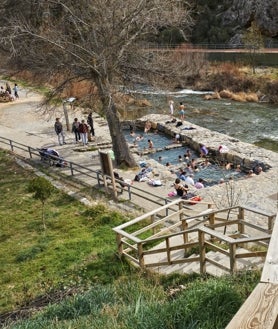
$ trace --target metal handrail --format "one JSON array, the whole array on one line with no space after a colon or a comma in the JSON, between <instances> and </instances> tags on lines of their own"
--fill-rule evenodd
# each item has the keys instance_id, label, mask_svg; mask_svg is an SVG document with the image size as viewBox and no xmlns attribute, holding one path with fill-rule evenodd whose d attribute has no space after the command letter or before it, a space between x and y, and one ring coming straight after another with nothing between
<instances>
[{"instance_id":1,"label":"metal handrail","mask_svg":"<svg viewBox=\"0 0 278 329\"><path fill-rule=\"evenodd\" d=\"M111 176L103 175L100 170L94 170L63 158L63 161L67 164L65 168L69 168L71 177L78 173L84 175L95 180L96 180L98 187L100 188L105 179L111 179ZM128 198L130 200L132 200L132 196L136 196L144 199L153 203L157 206L162 206L168 203L169 199L158 196L140 188L126 184L125 187L127 188ZM10 150L14 153L20 155L16 150L20 150L28 154L29 158L37 157L41 157L41 154L39 153L40 149L31 147L27 145L23 144L7 138L0 136L0 143L7 145ZM62 158L51 155L51 159L61 160ZM116 179L114 180L119 184L124 183L120 180Z\"/></svg>"}]
</instances>

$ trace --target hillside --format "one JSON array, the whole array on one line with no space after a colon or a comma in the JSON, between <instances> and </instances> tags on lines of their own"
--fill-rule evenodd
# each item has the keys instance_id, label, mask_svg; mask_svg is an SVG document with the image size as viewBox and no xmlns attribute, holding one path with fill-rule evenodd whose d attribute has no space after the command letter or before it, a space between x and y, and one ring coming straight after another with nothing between
<instances>
[{"instance_id":1,"label":"hillside","mask_svg":"<svg viewBox=\"0 0 278 329\"><path fill-rule=\"evenodd\" d=\"M175 275L163 277L137 271L115 255L115 235L111 228L125 221L121 214L110 210L101 202L95 206L88 208L57 189L47 203L46 215L47 229L43 230L40 214L40 204L25 189L34 177L34 173L19 166L12 155L4 151L0 151L0 174L5 177L0 187L1 194L5 207L0 207L1 229L1 243L0 248L1 277L0 327L8 329L39 328L57 329L68 328L128 329L194 328L199 329L224 328L257 284L260 275L259 271L242 273L238 275L219 278L202 277L198 275Z\"/></svg>"},{"instance_id":2,"label":"hillside","mask_svg":"<svg viewBox=\"0 0 278 329\"><path fill-rule=\"evenodd\" d=\"M225 43L236 46L242 43L242 35L250 26L252 21L254 21L261 31L266 46L270 47L278 43L278 0L231 0L196 0L195 2L194 15L196 22L193 28L191 41L194 43Z\"/></svg>"}]
</instances>

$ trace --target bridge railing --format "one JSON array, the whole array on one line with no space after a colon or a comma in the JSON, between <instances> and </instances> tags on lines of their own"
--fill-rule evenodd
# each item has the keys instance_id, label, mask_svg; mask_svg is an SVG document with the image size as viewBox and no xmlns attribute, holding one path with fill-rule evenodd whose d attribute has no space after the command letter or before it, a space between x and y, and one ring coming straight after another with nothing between
<instances>
[{"instance_id":1,"label":"bridge railing","mask_svg":"<svg viewBox=\"0 0 278 329\"><path fill-rule=\"evenodd\" d=\"M248 49L253 46L252 44L248 45L249 44L242 45L244 44L239 44L233 45L225 43L182 43L176 44L172 43L168 44L150 43L145 43L142 48L151 49L169 49L178 48L199 49L217 49L221 50L221 49L225 50L234 49ZM267 42L264 44L264 48L269 49L277 49L278 47L278 42L272 41L271 42Z\"/></svg>"}]
</instances>

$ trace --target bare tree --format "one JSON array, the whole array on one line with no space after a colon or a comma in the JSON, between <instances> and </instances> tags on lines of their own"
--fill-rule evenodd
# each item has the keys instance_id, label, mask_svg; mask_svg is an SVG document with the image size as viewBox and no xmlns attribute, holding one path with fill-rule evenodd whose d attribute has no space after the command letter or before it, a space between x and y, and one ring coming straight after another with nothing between
<instances>
[{"instance_id":1,"label":"bare tree","mask_svg":"<svg viewBox=\"0 0 278 329\"><path fill-rule=\"evenodd\" d=\"M62 94L68 84L74 81L88 80L97 86L97 92L102 104L102 113L106 116L112 140L114 154L117 165L124 164L131 166L136 165L127 145L122 131L119 117L115 105L114 96L117 91L117 86L131 83L153 81L164 83L176 80L178 75L188 68L188 64L180 60L173 60L174 53L155 54L146 49L145 44L149 37L156 35L159 31L171 27L180 29L182 36L191 24L190 11L188 2L181 0L81 0L77 2L72 0L59 1L55 0L25 0L24 5L7 0L2 11L2 17L6 18L1 27L2 33L1 41L7 51L12 52L12 63L21 69L28 69L43 76L45 82L54 75L59 76L60 82L49 96L48 101Z\"/></svg>"},{"instance_id":2,"label":"bare tree","mask_svg":"<svg viewBox=\"0 0 278 329\"><path fill-rule=\"evenodd\" d=\"M245 47L249 50L249 59L250 63L252 66L253 74L255 74L256 60L256 56L259 50L264 47L264 42L262 34L258 26L255 21L252 21L251 25L243 35L242 39Z\"/></svg>"},{"instance_id":3,"label":"bare tree","mask_svg":"<svg viewBox=\"0 0 278 329\"><path fill-rule=\"evenodd\" d=\"M211 192L210 190L208 193L211 199L215 205L218 209L225 208L232 208L241 204L246 204L246 203L250 197L250 194L245 187L244 189L239 187L233 176L230 176L229 170L227 173L223 169L222 174L223 178L223 183L219 187L221 186L221 194L219 195L215 194L215 191ZM229 221L231 215L232 209L228 209L226 217L226 221ZM226 234L227 226L224 226L224 230L223 233ZM219 162L217 166L222 166Z\"/></svg>"}]
</instances>

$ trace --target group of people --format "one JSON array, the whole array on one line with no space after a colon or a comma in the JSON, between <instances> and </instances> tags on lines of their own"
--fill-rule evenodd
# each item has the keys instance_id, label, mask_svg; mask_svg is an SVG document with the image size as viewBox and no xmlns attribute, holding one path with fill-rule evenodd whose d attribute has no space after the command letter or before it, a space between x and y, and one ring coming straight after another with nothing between
<instances>
[{"instance_id":1,"label":"group of people","mask_svg":"<svg viewBox=\"0 0 278 329\"><path fill-rule=\"evenodd\" d=\"M201 177L197 182L194 182L194 175L191 170L188 171L188 170L181 168L180 168L178 172L176 174L180 180L187 184L188 185L193 186L198 189L204 188L204 181ZM190 167L188 165L187 168L189 168Z\"/></svg>"},{"instance_id":2,"label":"group of people","mask_svg":"<svg viewBox=\"0 0 278 329\"><path fill-rule=\"evenodd\" d=\"M77 143L81 142L84 146L88 144L88 142L91 138L95 136L94 123L93 124L92 112L90 112L87 118L87 124L83 118L81 122L77 119L79 118L74 118L74 120L72 124L72 133L74 133L75 141ZM65 134L63 130L63 126L60 120L60 118L56 118L55 124L54 125L54 129L57 135L59 145L67 144L66 143L65 138Z\"/></svg>"},{"instance_id":3,"label":"group of people","mask_svg":"<svg viewBox=\"0 0 278 329\"><path fill-rule=\"evenodd\" d=\"M135 146L136 144L136 143L141 141L145 138L144 137L142 134L136 135L134 128L131 124L129 130L130 133L130 136L134 137L134 141L133 142ZM152 124L150 120L147 120L145 124L144 133L147 134L148 134L152 127ZM154 147L153 141L149 138L147 141L148 149L152 150Z\"/></svg>"},{"instance_id":4,"label":"group of people","mask_svg":"<svg viewBox=\"0 0 278 329\"><path fill-rule=\"evenodd\" d=\"M196 196L196 194L192 192L188 192L190 191L189 185L184 182L179 178L176 178L174 183L173 186L175 190L173 194L171 192L169 196L177 196L186 199L190 199L195 196ZM197 189L205 187L204 186L202 182L202 179L198 179L200 180L193 186ZM198 198L198 201L202 200L200 199L202 198Z\"/></svg>"},{"instance_id":5,"label":"group of people","mask_svg":"<svg viewBox=\"0 0 278 329\"><path fill-rule=\"evenodd\" d=\"M2 85L0 88L0 97L2 97L9 100L10 101L14 101L12 100L20 98L19 97L19 93L18 95L19 88L17 84L18 83L15 83L13 88L12 89L10 85L7 81L5 87L5 89ZM12 93L13 91L13 95Z\"/></svg>"}]
</instances>

